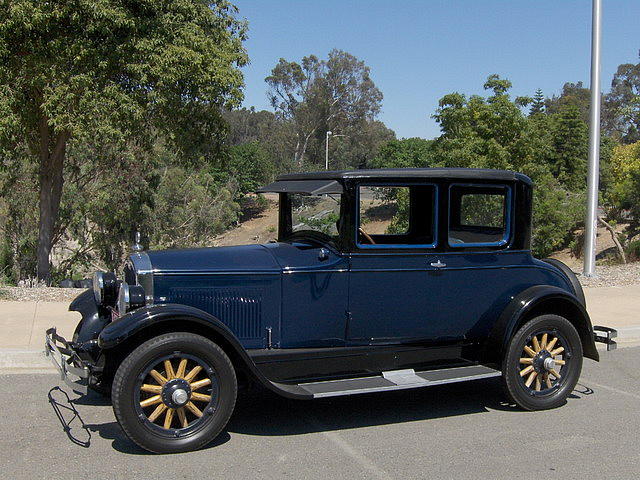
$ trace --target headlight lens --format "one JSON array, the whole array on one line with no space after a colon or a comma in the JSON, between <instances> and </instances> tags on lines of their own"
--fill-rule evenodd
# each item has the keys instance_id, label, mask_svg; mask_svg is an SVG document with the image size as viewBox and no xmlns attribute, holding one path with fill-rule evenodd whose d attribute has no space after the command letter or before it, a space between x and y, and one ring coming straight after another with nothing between
<instances>
[{"instance_id":1,"label":"headlight lens","mask_svg":"<svg viewBox=\"0 0 640 480\"><path fill-rule=\"evenodd\" d=\"M130 297L129 286L126 282L122 282L120 286L118 297L118 301L117 308L120 315L124 315L128 310L130 306Z\"/></svg>"},{"instance_id":2,"label":"headlight lens","mask_svg":"<svg viewBox=\"0 0 640 480\"><path fill-rule=\"evenodd\" d=\"M139 285L130 285L125 282L121 282L118 298L118 311L120 315L124 315L129 311L143 306L146 304L144 288Z\"/></svg>"},{"instance_id":3,"label":"headlight lens","mask_svg":"<svg viewBox=\"0 0 640 480\"><path fill-rule=\"evenodd\" d=\"M98 305L102 305L103 300L104 296L104 272L100 271L96 271L93 276L93 291L96 302Z\"/></svg>"}]
</instances>

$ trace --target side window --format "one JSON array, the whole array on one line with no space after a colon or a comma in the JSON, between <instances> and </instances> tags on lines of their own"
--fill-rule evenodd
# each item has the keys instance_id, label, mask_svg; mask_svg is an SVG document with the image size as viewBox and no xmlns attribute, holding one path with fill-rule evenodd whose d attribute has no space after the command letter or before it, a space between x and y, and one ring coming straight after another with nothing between
<instances>
[{"instance_id":1,"label":"side window","mask_svg":"<svg viewBox=\"0 0 640 480\"><path fill-rule=\"evenodd\" d=\"M359 187L358 196L359 200L357 242L361 248L383 248L434 247L436 235L435 228L435 219L436 187L432 185L363 185Z\"/></svg>"},{"instance_id":2,"label":"side window","mask_svg":"<svg viewBox=\"0 0 640 480\"><path fill-rule=\"evenodd\" d=\"M499 246L507 243L509 237L510 207L510 188L506 186L452 185L450 189L450 211L449 230L448 237L450 246L454 247L477 246Z\"/></svg>"}]
</instances>

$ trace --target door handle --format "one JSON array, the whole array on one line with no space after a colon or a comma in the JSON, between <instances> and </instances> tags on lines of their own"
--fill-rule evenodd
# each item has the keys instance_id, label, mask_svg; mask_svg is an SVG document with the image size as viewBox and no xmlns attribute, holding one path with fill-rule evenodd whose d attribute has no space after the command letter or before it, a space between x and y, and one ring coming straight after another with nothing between
<instances>
[{"instance_id":1,"label":"door handle","mask_svg":"<svg viewBox=\"0 0 640 480\"><path fill-rule=\"evenodd\" d=\"M441 268L446 267L446 264L441 262L439 259L437 262L432 262L429 264L433 267L437 268Z\"/></svg>"}]
</instances>

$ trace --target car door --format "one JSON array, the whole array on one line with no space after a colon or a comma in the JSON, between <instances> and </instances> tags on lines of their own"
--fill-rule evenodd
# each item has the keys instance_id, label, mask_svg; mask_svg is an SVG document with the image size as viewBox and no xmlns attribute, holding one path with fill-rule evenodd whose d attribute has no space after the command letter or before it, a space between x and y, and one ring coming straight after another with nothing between
<instances>
[{"instance_id":1,"label":"car door","mask_svg":"<svg viewBox=\"0 0 640 480\"><path fill-rule=\"evenodd\" d=\"M438 332L433 320L438 309L439 283L436 266L439 258L435 251L437 243L437 186L433 184L374 183L357 186L356 249L351 256L349 280L349 314L347 330L347 343L353 345L376 345L410 343L436 339Z\"/></svg>"}]
</instances>

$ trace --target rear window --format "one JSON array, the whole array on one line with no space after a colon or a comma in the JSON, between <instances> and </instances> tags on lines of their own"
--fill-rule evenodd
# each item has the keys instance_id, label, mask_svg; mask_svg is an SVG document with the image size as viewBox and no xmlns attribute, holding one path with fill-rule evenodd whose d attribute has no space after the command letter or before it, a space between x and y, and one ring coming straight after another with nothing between
<instances>
[{"instance_id":1,"label":"rear window","mask_svg":"<svg viewBox=\"0 0 640 480\"><path fill-rule=\"evenodd\" d=\"M459 246L496 246L505 244L508 240L509 234L510 202L510 188L506 186L452 185L450 189L450 203L449 244L454 247Z\"/></svg>"}]
</instances>

